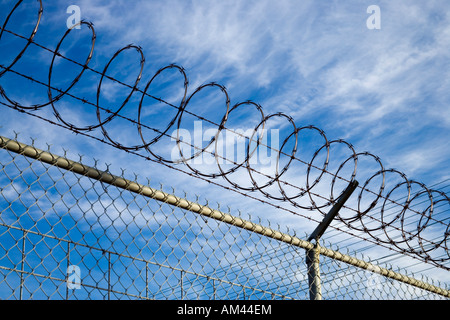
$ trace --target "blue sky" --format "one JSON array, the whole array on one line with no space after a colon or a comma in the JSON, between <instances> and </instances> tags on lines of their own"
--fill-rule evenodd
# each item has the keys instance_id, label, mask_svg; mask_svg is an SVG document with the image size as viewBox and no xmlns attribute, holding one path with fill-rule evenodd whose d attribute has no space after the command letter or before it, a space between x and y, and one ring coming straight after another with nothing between
<instances>
[{"instance_id":1,"label":"blue sky","mask_svg":"<svg viewBox=\"0 0 450 320\"><path fill-rule=\"evenodd\" d=\"M183 66L189 79L188 96L200 85L214 81L226 87L232 105L249 99L261 105L266 115L281 112L291 115L297 126L315 125L325 131L329 140L344 139L352 144L358 152L368 151L380 157L385 168L395 168L406 173L409 178L431 185L450 178L450 145L449 76L450 18L447 1L305 1L129 1L65 0L61 1L44 1L44 13L35 41L53 49L66 31L67 7L74 4L81 8L81 18L94 23L97 37L90 67L101 72L115 51L131 43L140 46L146 58L139 88L143 88L158 69L172 63ZM43 149L48 142L57 154L63 147L75 158L79 153L112 164L112 168L123 168L180 190L185 190L211 200L291 225L298 225L298 217L271 209L256 214L254 202L210 185L205 182L130 155L2 106L1 129L3 136L13 136L14 129L25 142L32 136ZM46 102L48 90L12 74L0 78L0 84L11 98L27 105ZM26 55L12 69L30 74L46 83L52 55L30 45ZM221 120L224 97L216 87L195 96L191 110L217 122ZM183 78L174 70L168 72L151 86L151 93L175 104L179 102L183 94ZM81 126L96 123L95 110L69 97L57 103L62 117ZM128 49L110 70L113 76L128 84L133 84L139 72L139 53ZM72 31L61 51L82 63L90 49L90 34L87 28ZM168 107L147 99L143 116L147 124L162 129L175 114ZM10 25L20 34L30 35L36 17L37 1L19 7L22 20L18 20L19 12L12 17ZM87 71L71 93L95 102L99 76ZM100 100L117 108L130 91L105 79ZM136 128L118 120L108 126L109 133L123 143L140 143ZM66 87L81 69L66 62L57 61L52 79L57 87ZM381 30L369 30L366 25L367 7L374 4L381 8ZM25 43L6 35L0 41L0 64L7 64L15 53L5 48L12 43L22 47ZM234 119L236 128L254 125L256 114L242 114ZM133 97L122 113L135 119L140 98L139 93ZM0 0L0 19L1 23L15 2ZM56 120L49 105L35 113ZM185 116L183 126L192 126L194 118ZM288 130L288 124L274 123L272 127L283 129ZM166 142L162 142L156 150L167 153ZM101 138L101 131L97 129L92 134Z\"/></svg>"},{"instance_id":2,"label":"blue sky","mask_svg":"<svg viewBox=\"0 0 450 320\"><path fill-rule=\"evenodd\" d=\"M60 1L44 3L44 15L36 40L52 47L65 31L66 7L74 3L80 6L82 18L94 23L97 36L94 58L90 66L100 71L115 51L130 43L141 46L147 59L140 87L144 85L158 68L175 62L185 68L190 81L190 92L199 85L213 81L220 83L228 89L232 104L250 99L262 105L266 114L284 112L292 116L298 125L316 125L325 131L330 139L345 138L361 151L370 151L380 156L387 167L395 167L420 180L435 181L444 178L447 172L449 115L447 104L448 22L444 1L418 2L380 2L382 30L367 30L366 23L368 2L339 4L333 1L321 3L306 0L301 3L261 1L213 3L177 1L136 1L132 6L123 1ZM138 60L123 74L122 79L135 79L139 65ZM86 36L75 45L89 44ZM25 58L22 67L30 69ZM138 57L129 53L130 61ZM86 81L79 84L96 86ZM3 0L2 7L9 7ZM77 74L79 68L70 73Z\"/></svg>"}]
</instances>

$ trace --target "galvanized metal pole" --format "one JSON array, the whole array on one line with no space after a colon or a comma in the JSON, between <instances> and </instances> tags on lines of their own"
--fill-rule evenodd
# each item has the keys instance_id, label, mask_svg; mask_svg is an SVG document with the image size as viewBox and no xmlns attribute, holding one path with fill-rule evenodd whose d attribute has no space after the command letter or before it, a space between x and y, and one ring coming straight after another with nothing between
<instances>
[{"instance_id":1,"label":"galvanized metal pole","mask_svg":"<svg viewBox=\"0 0 450 320\"><path fill-rule=\"evenodd\" d=\"M320 238L339 212L339 211L351 195L358 185L358 181L352 181L335 204L327 214L322 221L313 232L308 239L308 242L315 241L314 247L306 250L306 260L308 277L310 300L322 300L320 270L320 247L319 242Z\"/></svg>"},{"instance_id":2,"label":"galvanized metal pole","mask_svg":"<svg viewBox=\"0 0 450 320\"><path fill-rule=\"evenodd\" d=\"M357 187L359 183L355 180L351 181L349 185L338 199L338 200L328 213L326 215L321 223L317 227L313 232L308 239L308 241L314 240L317 242L334 219L339 212L339 211Z\"/></svg>"},{"instance_id":3,"label":"galvanized metal pole","mask_svg":"<svg viewBox=\"0 0 450 320\"><path fill-rule=\"evenodd\" d=\"M308 279L310 300L322 300L321 286L320 271L320 248L317 243L312 249L306 251L306 259Z\"/></svg>"},{"instance_id":4,"label":"galvanized metal pole","mask_svg":"<svg viewBox=\"0 0 450 320\"><path fill-rule=\"evenodd\" d=\"M23 300L23 295L24 281L24 271L26 255L25 248L26 250L26 239L28 232L25 231L23 232L22 251L21 269L20 276L20 283L19 300Z\"/></svg>"},{"instance_id":5,"label":"galvanized metal pole","mask_svg":"<svg viewBox=\"0 0 450 320\"><path fill-rule=\"evenodd\" d=\"M112 289L111 280L111 252L108 252L108 294L107 292L108 301L112 300L111 299L111 293Z\"/></svg>"},{"instance_id":6,"label":"galvanized metal pole","mask_svg":"<svg viewBox=\"0 0 450 320\"><path fill-rule=\"evenodd\" d=\"M145 273L146 281L145 279L146 287L146 298L147 300L149 299L149 295L148 278L148 263L146 260L145 267Z\"/></svg>"},{"instance_id":7,"label":"galvanized metal pole","mask_svg":"<svg viewBox=\"0 0 450 320\"><path fill-rule=\"evenodd\" d=\"M181 300L183 300L183 270L180 270L180 282L181 296Z\"/></svg>"},{"instance_id":8,"label":"galvanized metal pole","mask_svg":"<svg viewBox=\"0 0 450 320\"><path fill-rule=\"evenodd\" d=\"M66 278L66 300L69 300L69 274L70 260L70 241L68 241L67 244L67 255L66 257L67 261Z\"/></svg>"}]
</instances>

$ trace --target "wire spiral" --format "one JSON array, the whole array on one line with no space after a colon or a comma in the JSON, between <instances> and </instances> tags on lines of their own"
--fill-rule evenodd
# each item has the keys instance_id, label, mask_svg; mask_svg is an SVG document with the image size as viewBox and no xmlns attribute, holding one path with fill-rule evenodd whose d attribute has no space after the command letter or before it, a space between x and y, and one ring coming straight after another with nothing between
<instances>
[{"instance_id":1,"label":"wire spiral","mask_svg":"<svg viewBox=\"0 0 450 320\"><path fill-rule=\"evenodd\" d=\"M293 118L283 113L265 115L262 106L252 101L239 102L231 106L230 98L225 87L216 83L210 83L199 86L189 95L189 80L183 67L172 64L159 69L145 85L142 91L138 87L143 76L145 57L140 46L129 45L117 50L101 72L89 68L97 36L92 22L82 21L66 30L54 49L40 47L53 53L48 72L48 83L41 83L29 76L22 75L48 88L48 100L40 104L24 105L12 99L1 85L0 94L6 101L6 105L17 110L37 111L46 107L52 108L54 115L62 125L75 132L100 131L106 140L119 149L147 152L159 162L184 165L196 175L209 179L223 178L234 188L248 192L259 192L271 200L288 202L297 208L324 213L339 197L346 187L340 187L360 177L358 163L366 161L374 163L377 169L366 175L359 185L359 191L350 203L346 205L348 215L340 214L337 218L349 228L366 233L378 242L394 246L403 252L412 254L446 269L445 263L450 260L449 245L450 224L435 212L435 208L450 205L450 198L443 192L431 189L419 182L408 179L404 173L394 169L385 169L379 157L369 152L357 152L352 145L343 140L329 140L322 129L312 126L297 126ZM149 97L157 99L149 93L152 85L159 76L169 70L177 71L183 81L182 96L178 105L159 100L176 110L174 117L169 117L162 130L149 127L143 120L144 98ZM57 103L68 95L85 103L89 102L70 94L87 70L97 72L101 77L97 85L96 102L90 104L95 107L97 122L86 126L75 125L65 118L58 109ZM274 172L264 174L252 161L261 147L265 147L263 139L268 121L285 122L291 129L282 141L279 150L270 150L277 153ZM138 144L126 145L113 138L106 125L117 119L136 93L141 94L137 111L137 120L133 121L141 140ZM187 114L192 115L215 126L216 132L205 146L193 146L196 151L192 154L187 155L180 135L183 117ZM207 88L217 90L223 95L224 105L220 122L216 123L190 111L190 102L203 93ZM8 29L8 24L17 9L24 3L19 0L6 17L0 31L0 43L6 32L28 40L11 62L1 62L0 78L9 73L21 74L13 69L34 42L43 13L43 5L41 0L34 28L28 37L17 35ZM91 34L90 48L83 63L70 60L59 52L63 43L74 29L83 26L88 28ZM136 51L140 57L138 74L133 85L128 85L106 75L113 62L126 51ZM220 155L220 138L223 131L230 131L246 139L245 158L240 161L228 159L228 168L223 165L224 158ZM131 89L120 105L115 111L100 106L104 79L112 80ZM53 72L57 58L63 58L83 68L65 89L55 89ZM227 127L229 119L241 108L251 108L258 114L257 124L250 134L240 134ZM168 158L158 153L154 146L168 134L171 129L178 134L174 140L179 152L179 159ZM299 157L298 153L302 146L301 134L315 134L322 142L307 161ZM206 154L216 157L216 172L204 171L193 166L191 161ZM289 183L286 179L292 179L290 169L299 163L303 166L305 184ZM341 148L346 150L347 155L331 166L332 150ZM242 181L242 170L247 173L246 179L247 185L235 181L237 172ZM144 129L150 129L158 133L151 139L145 138ZM329 196L323 196L323 186L325 181L329 186ZM347 177L342 177L349 167L353 168ZM259 178L264 177L265 181L261 182Z\"/></svg>"}]
</instances>

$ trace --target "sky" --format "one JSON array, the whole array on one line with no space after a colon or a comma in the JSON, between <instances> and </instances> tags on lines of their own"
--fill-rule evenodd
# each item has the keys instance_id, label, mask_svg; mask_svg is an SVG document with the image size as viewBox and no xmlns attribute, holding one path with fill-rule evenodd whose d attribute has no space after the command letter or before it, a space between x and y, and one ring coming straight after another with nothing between
<instances>
[{"instance_id":1,"label":"sky","mask_svg":"<svg viewBox=\"0 0 450 320\"><path fill-rule=\"evenodd\" d=\"M210 86L194 94L199 86L212 82L225 86L231 106L249 99L261 106L265 116L281 112L290 116L297 127L312 125L324 131L328 140L344 139L353 145L357 152L370 152L380 157L384 167L399 169L411 179L432 185L450 178L450 129L449 90L450 4L445 0L427 1L267 1L230 1L64 0L60 1L44 1L44 12L34 41L54 49L67 30L67 21L72 15L66 9L71 5L79 6L81 19L92 22L96 31L95 48L89 66L101 72L115 52L130 44L140 47L146 62L142 65L140 52L133 47L122 52L108 70L108 74L132 86L141 72L139 87L142 91L160 68L173 64L183 67L190 85L185 89L183 75L175 68L169 69L150 84L148 92L178 106L185 94L190 97L189 110L219 124L226 109L226 96L219 86ZM251 199L114 148L2 106L1 135L11 137L19 131L19 139L26 142L34 138L38 147L45 149L49 143L56 154L64 148L73 159L84 153L88 165L92 157L117 169L121 168L165 185L233 208L307 232L311 232L311 223L289 213L262 206ZM78 126L94 125L98 119L94 108L66 96L56 104L61 119L56 119L51 106L45 106L33 113L60 123L62 119ZM0 84L11 99L26 105L47 103L47 88L12 74L0 77ZM13 68L47 83L53 54L31 45L25 55ZM74 29L62 43L59 51L83 64L91 49L91 31L84 25L80 30ZM142 110L142 120L150 126L163 130L176 114L175 109L145 97ZM38 1L24 1L7 25L20 34L29 35L36 22ZM117 110L130 93L130 89L103 78L99 101ZM51 76L55 87L67 88L82 68L56 57ZM110 137L124 144L133 145L141 143L136 127L124 121L113 121L106 126ZM70 93L95 103L100 76L86 70ZM242 129L253 128L260 120L260 114L255 108L230 112L230 126ZM0 40L0 64L7 65L26 43L6 33ZM310 160L321 138L316 132L315 138L300 140L297 148ZM274 117L268 128L280 130L279 145L292 129L290 122ZM135 120L141 95L135 94L120 112ZM371 4L380 7L379 29L367 28L373 13L366 11ZM167 157L173 150L173 141L161 139L153 150ZM0 0L0 20L2 24L15 2ZM196 118L184 113L180 126L188 131L194 128ZM239 173L232 176L233 181L250 186L248 178ZM191 166L213 173L218 168L196 163ZM293 184L299 179L294 168L286 178ZM103 138L99 127L89 134ZM155 133L144 130L145 138L155 137ZM365 177L375 173L373 163ZM216 179L220 183L230 187L224 179ZM212 126L203 123L205 131ZM290 140L285 150L292 148Z\"/></svg>"}]
</instances>

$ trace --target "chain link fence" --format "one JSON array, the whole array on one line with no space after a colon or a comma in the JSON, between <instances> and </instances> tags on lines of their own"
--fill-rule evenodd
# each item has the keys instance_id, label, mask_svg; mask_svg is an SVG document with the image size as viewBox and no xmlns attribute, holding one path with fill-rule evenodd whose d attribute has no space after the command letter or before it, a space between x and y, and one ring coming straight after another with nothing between
<instances>
[{"instance_id":1,"label":"chain link fence","mask_svg":"<svg viewBox=\"0 0 450 320\"><path fill-rule=\"evenodd\" d=\"M149 187L150 181L142 184L73 161L6 138L0 138L0 163L0 299L94 299L147 299L200 300L295 299L309 299L308 272L305 261L305 250L310 244L286 233L256 224L242 218L198 204L199 200L192 202ZM324 299L445 299L450 296L448 290L381 269L330 249L322 248L320 262L322 295Z\"/></svg>"}]
</instances>

